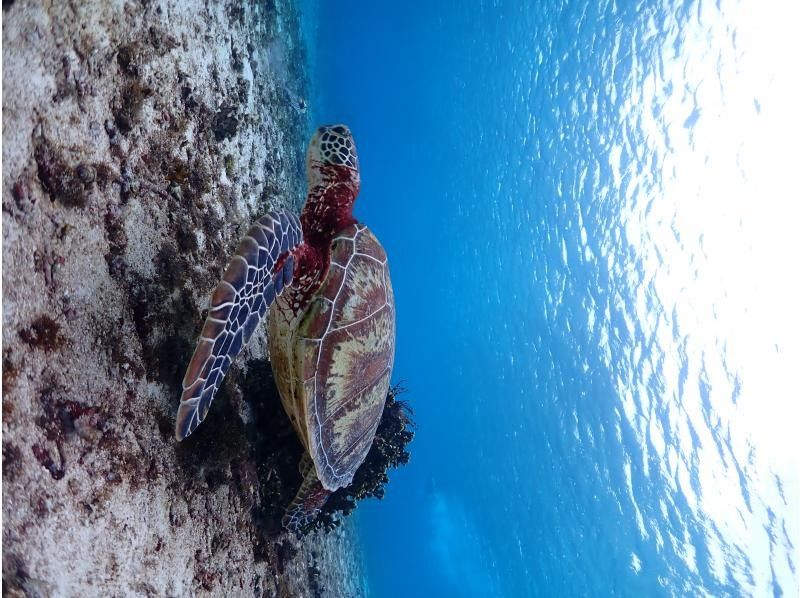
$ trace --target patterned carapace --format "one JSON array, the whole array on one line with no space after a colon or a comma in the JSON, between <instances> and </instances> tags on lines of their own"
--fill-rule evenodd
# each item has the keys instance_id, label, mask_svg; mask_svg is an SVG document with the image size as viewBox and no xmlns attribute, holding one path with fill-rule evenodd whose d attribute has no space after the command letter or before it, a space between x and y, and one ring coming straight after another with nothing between
<instances>
[{"instance_id":1,"label":"patterned carapace","mask_svg":"<svg viewBox=\"0 0 800 598\"><path fill-rule=\"evenodd\" d=\"M310 141L307 157L308 197L299 219L287 213L266 214L247 233L212 297L212 306L186 374L176 425L176 437L183 440L204 419L214 395L230 365L265 314L269 312L269 346L273 370L284 407L308 454L304 459L304 481L283 522L287 528L296 530L314 519L330 493L349 484L371 446L387 394L394 356L395 334L394 300L385 252L373 234L352 216L353 203L360 189L359 163L352 135L346 125L321 126Z\"/></svg>"},{"instance_id":2,"label":"patterned carapace","mask_svg":"<svg viewBox=\"0 0 800 598\"><path fill-rule=\"evenodd\" d=\"M317 467L317 475L326 487L334 489L348 485L370 447L388 389L394 349L395 329L394 300L385 253L376 238L365 225L355 224L346 228L333 241L328 274L300 315L294 313L293 289L277 300L269 319L269 345L275 378L284 406L298 434Z\"/></svg>"}]
</instances>

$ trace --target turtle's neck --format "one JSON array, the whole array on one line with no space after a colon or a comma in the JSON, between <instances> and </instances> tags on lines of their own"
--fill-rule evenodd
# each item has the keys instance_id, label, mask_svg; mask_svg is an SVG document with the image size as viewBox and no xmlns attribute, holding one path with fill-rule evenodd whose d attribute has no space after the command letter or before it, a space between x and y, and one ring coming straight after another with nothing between
<instances>
[{"instance_id":1,"label":"turtle's neck","mask_svg":"<svg viewBox=\"0 0 800 598\"><path fill-rule=\"evenodd\" d=\"M356 222L352 212L355 196L357 192L347 172L343 172L343 176L333 177L327 177L324 183L316 185L310 189L300 218L305 242L324 253L328 250L333 239L340 231Z\"/></svg>"},{"instance_id":2,"label":"turtle's neck","mask_svg":"<svg viewBox=\"0 0 800 598\"><path fill-rule=\"evenodd\" d=\"M290 292L292 296L290 303L305 306L312 295L324 279L330 266L332 241L342 230L357 222L352 214L352 207L355 199L352 186L343 182L317 185L310 189L305 205L300 217L303 233L303 243L294 250L295 268L295 275ZM280 261L276 267L283 267Z\"/></svg>"}]
</instances>

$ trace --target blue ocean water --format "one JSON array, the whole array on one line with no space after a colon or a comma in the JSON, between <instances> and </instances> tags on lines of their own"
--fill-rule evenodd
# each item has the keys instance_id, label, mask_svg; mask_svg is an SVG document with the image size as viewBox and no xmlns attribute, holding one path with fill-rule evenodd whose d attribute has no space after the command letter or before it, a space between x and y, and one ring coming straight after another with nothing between
<instances>
[{"instance_id":1,"label":"blue ocean water","mask_svg":"<svg viewBox=\"0 0 800 598\"><path fill-rule=\"evenodd\" d=\"M795 432L800 397L792 375L800 360L797 226L800 205L794 173L800 151L798 5L790 2L553 0L540 2L494 1L300 3L310 58L313 122L345 122L353 129L360 155L363 184L355 215L373 229L388 251L399 313L395 381L404 380L418 422L410 465L394 474L385 499L360 506L356 516L372 596L592 596L797 595L800 534L800 457Z\"/></svg>"}]
</instances>

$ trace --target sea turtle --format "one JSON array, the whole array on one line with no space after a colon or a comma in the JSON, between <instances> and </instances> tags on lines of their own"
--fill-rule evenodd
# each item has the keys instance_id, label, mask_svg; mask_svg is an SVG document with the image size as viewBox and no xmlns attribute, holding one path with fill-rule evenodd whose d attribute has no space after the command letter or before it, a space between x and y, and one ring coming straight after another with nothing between
<instances>
[{"instance_id":1,"label":"sea turtle","mask_svg":"<svg viewBox=\"0 0 800 598\"><path fill-rule=\"evenodd\" d=\"M359 162L351 133L345 125L321 126L312 137L307 154L308 195L300 219L288 212L272 212L259 219L247 232L212 296L210 310L183 381L183 393L177 414L176 439L183 440L204 420L212 400L230 364L268 312L268 341L273 371L283 405L306 451L300 465L303 476L302 486L283 517L283 526L296 531L314 519L332 491L349 485L372 445L389 386L395 348L395 307L385 251L369 229L355 220L351 211L360 187Z\"/></svg>"}]
</instances>

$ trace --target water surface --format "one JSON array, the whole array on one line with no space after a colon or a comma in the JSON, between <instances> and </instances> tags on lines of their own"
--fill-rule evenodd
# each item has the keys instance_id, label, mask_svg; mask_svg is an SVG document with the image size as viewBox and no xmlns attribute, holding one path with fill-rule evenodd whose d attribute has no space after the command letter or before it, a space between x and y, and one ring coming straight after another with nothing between
<instances>
[{"instance_id":1,"label":"water surface","mask_svg":"<svg viewBox=\"0 0 800 598\"><path fill-rule=\"evenodd\" d=\"M394 474L385 500L360 506L357 517L372 593L377 596L441 595L500 596L796 594L800 529L800 459L794 433L798 394L792 375L800 361L796 228L800 210L794 172L800 151L800 75L796 4L775 2L515 2L480 2L303 4L311 59L313 121L347 121L359 145L363 186L355 214L374 230L389 252L398 310L397 381L404 379L419 423L410 466Z\"/></svg>"}]
</instances>

